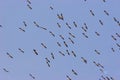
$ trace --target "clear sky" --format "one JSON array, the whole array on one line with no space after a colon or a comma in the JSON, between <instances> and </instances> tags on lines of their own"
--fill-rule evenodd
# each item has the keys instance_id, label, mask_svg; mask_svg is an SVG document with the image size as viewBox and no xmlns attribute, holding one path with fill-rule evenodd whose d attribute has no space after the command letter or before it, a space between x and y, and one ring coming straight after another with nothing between
<instances>
[{"instance_id":1,"label":"clear sky","mask_svg":"<svg viewBox=\"0 0 120 80\"><path fill-rule=\"evenodd\" d=\"M116 80L120 80L120 46L115 45L120 43L120 37L116 33L120 34L120 27L118 24L120 20L120 15L119 6L120 0L107 0L104 3L103 0L86 0L88 1L80 0L30 0L31 4L30 4L25 0L0 0L0 26L1 24L0 31L0 80L33 80L33 78L28 74L32 74L36 80L67 80L66 74L73 80L99 80L102 75L110 77L111 76ZM64 20L58 19L57 14L63 13ZM34 21L42 27L45 27L47 30L42 29L35 26ZM103 69L99 64L98 68L93 62L94 61L101 64L105 67ZM50 59L50 68L46 63L46 58ZM82 61L81 56L87 60L87 64ZM55 35L54 38L48 31L52 31ZM7 52L14 57L12 59L6 54ZM46 46L48 46L46 50L41 44L42 42ZM32 7L32 11L28 8L27 3ZM67 22L72 29L67 28L66 22ZM73 45L69 39L68 40L69 36L74 42ZM38 53L38 55L35 55L33 49L35 49ZM52 59L51 54L53 52L55 59ZM74 39L69 33L76 35ZM18 48L25 50L23 54ZM61 51L66 56L63 56L58 52ZM100 55L95 52L94 50L100 51ZM79 75L76 75L72 72L72 68L77 74ZM72 53L73 50L76 54L76 58ZM59 35L63 36L65 40L61 39ZM114 21L113 17L117 18L117 22ZM100 24L99 20L103 21L103 25ZM25 28L23 21L28 25ZM65 41L68 46L67 48L64 44L64 41ZM70 51L70 55L67 54L66 50ZM108 15L103 11L105 10L110 14ZM77 27L74 26L73 21L77 24ZM57 25L58 22L61 26L60 29ZM22 28L26 31L24 32L18 28ZM82 33L83 33L89 37L87 39ZM61 45L60 48L57 44L58 41ZM86 29L84 23L86 23L88 29ZM101 35L97 36L95 32L99 33ZM94 16L91 14L90 9L94 14ZM111 37L112 34L116 40ZM52 6L53 10L50 9L50 6ZM86 31L86 32L81 28L83 27ZM98 69L104 70L102 72ZM110 49L113 48L114 52ZM4 71L5 68L8 72Z\"/></svg>"}]
</instances>

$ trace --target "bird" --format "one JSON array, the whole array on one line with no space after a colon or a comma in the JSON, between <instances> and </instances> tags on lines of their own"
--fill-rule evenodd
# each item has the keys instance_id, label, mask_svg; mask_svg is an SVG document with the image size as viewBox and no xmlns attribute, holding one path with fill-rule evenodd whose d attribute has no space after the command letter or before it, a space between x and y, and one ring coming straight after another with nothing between
<instances>
[{"instance_id":1,"label":"bird","mask_svg":"<svg viewBox=\"0 0 120 80\"><path fill-rule=\"evenodd\" d=\"M47 28L43 27L39 27L42 28L40 29L47 30Z\"/></svg>"},{"instance_id":2,"label":"bird","mask_svg":"<svg viewBox=\"0 0 120 80\"><path fill-rule=\"evenodd\" d=\"M49 62L46 62L48 66L49 68L50 66Z\"/></svg>"},{"instance_id":3,"label":"bird","mask_svg":"<svg viewBox=\"0 0 120 80\"><path fill-rule=\"evenodd\" d=\"M31 8L30 4L27 4L28 8L31 10L32 10L32 6Z\"/></svg>"},{"instance_id":4,"label":"bird","mask_svg":"<svg viewBox=\"0 0 120 80\"><path fill-rule=\"evenodd\" d=\"M57 44L60 48L61 46L61 45L58 41Z\"/></svg>"},{"instance_id":5,"label":"bird","mask_svg":"<svg viewBox=\"0 0 120 80\"><path fill-rule=\"evenodd\" d=\"M55 59L54 54L52 52L51 55L52 59Z\"/></svg>"},{"instance_id":6,"label":"bird","mask_svg":"<svg viewBox=\"0 0 120 80\"><path fill-rule=\"evenodd\" d=\"M112 35L111 34L112 39L116 41L117 39Z\"/></svg>"},{"instance_id":7,"label":"bird","mask_svg":"<svg viewBox=\"0 0 120 80\"><path fill-rule=\"evenodd\" d=\"M88 27L86 23L84 23L84 26L87 30L88 28Z\"/></svg>"},{"instance_id":8,"label":"bird","mask_svg":"<svg viewBox=\"0 0 120 80\"><path fill-rule=\"evenodd\" d=\"M78 75L76 71L72 69L72 71L74 75Z\"/></svg>"},{"instance_id":9,"label":"bird","mask_svg":"<svg viewBox=\"0 0 120 80\"><path fill-rule=\"evenodd\" d=\"M61 13L62 14L57 14L57 16L60 20L64 20L63 14Z\"/></svg>"},{"instance_id":10,"label":"bird","mask_svg":"<svg viewBox=\"0 0 120 80\"><path fill-rule=\"evenodd\" d=\"M65 55L63 52L59 51L59 52L62 56L66 56Z\"/></svg>"},{"instance_id":11,"label":"bird","mask_svg":"<svg viewBox=\"0 0 120 80\"><path fill-rule=\"evenodd\" d=\"M105 9L104 12L108 17L109 15L109 14Z\"/></svg>"},{"instance_id":12,"label":"bird","mask_svg":"<svg viewBox=\"0 0 120 80\"><path fill-rule=\"evenodd\" d=\"M82 33L84 37L88 38L88 36L84 33Z\"/></svg>"},{"instance_id":13,"label":"bird","mask_svg":"<svg viewBox=\"0 0 120 80\"><path fill-rule=\"evenodd\" d=\"M100 55L100 51L99 53L98 50L95 49L94 51L99 55Z\"/></svg>"},{"instance_id":14,"label":"bird","mask_svg":"<svg viewBox=\"0 0 120 80\"><path fill-rule=\"evenodd\" d=\"M70 54L68 50L67 49L66 51L69 56Z\"/></svg>"},{"instance_id":15,"label":"bird","mask_svg":"<svg viewBox=\"0 0 120 80\"><path fill-rule=\"evenodd\" d=\"M77 25L75 21L73 21L74 26L77 27Z\"/></svg>"},{"instance_id":16,"label":"bird","mask_svg":"<svg viewBox=\"0 0 120 80\"><path fill-rule=\"evenodd\" d=\"M50 63L50 61L46 56L45 60L46 58L46 62Z\"/></svg>"},{"instance_id":17,"label":"bird","mask_svg":"<svg viewBox=\"0 0 120 80\"><path fill-rule=\"evenodd\" d=\"M70 29L71 29L71 26L66 22L67 27Z\"/></svg>"},{"instance_id":18,"label":"bird","mask_svg":"<svg viewBox=\"0 0 120 80\"><path fill-rule=\"evenodd\" d=\"M19 51L23 53L25 52L20 48L18 48Z\"/></svg>"},{"instance_id":19,"label":"bird","mask_svg":"<svg viewBox=\"0 0 120 80\"><path fill-rule=\"evenodd\" d=\"M45 44L41 43L42 46L46 49L47 49L47 46Z\"/></svg>"},{"instance_id":20,"label":"bird","mask_svg":"<svg viewBox=\"0 0 120 80\"><path fill-rule=\"evenodd\" d=\"M115 52L114 48L111 48L112 51Z\"/></svg>"},{"instance_id":21,"label":"bird","mask_svg":"<svg viewBox=\"0 0 120 80\"><path fill-rule=\"evenodd\" d=\"M81 27L83 31L87 32L87 30L83 27Z\"/></svg>"},{"instance_id":22,"label":"bird","mask_svg":"<svg viewBox=\"0 0 120 80\"><path fill-rule=\"evenodd\" d=\"M30 0L27 0L28 3L31 4Z\"/></svg>"},{"instance_id":23,"label":"bird","mask_svg":"<svg viewBox=\"0 0 120 80\"><path fill-rule=\"evenodd\" d=\"M112 18L115 20L113 21L118 22L118 20L114 17Z\"/></svg>"},{"instance_id":24,"label":"bird","mask_svg":"<svg viewBox=\"0 0 120 80\"><path fill-rule=\"evenodd\" d=\"M34 26L41 27L35 22L37 21L33 21L33 23L36 25Z\"/></svg>"},{"instance_id":25,"label":"bird","mask_svg":"<svg viewBox=\"0 0 120 80\"><path fill-rule=\"evenodd\" d=\"M76 38L75 35L74 35L70 32L69 31L69 35L74 38Z\"/></svg>"},{"instance_id":26,"label":"bird","mask_svg":"<svg viewBox=\"0 0 120 80\"><path fill-rule=\"evenodd\" d=\"M67 74L66 76L68 80L72 80Z\"/></svg>"},{"instance_id":27,"label":"bird","mask_svg":"<svg viewBox=\"0 0 120 80\"><path fill-rule=\"evenodd\" d=\"M49 31L50 34L54 37L55 37L55 34L51 31Z\"/></svg>"},{"instance_id":28,"label":"bird","mask_svg":"<svg viewBox=\"0 0 120 80\"><path fill-rule=\"evenodd\" d=\"M22 28L18 28L22 31L24 32L26 31Z\"/></svg>"},{"instance_id":29,"label":"bird","mask_svg":"<svg viewBox=\"0 0 120 80\"><path fill-rule=\"evenodd\" d=\"M34 48L33 50L36 55L38 55L38 53Z\"/></svg>"},{"instance_id":30,"label":"bird","mask_svg":"<svg viewBox=\"0 0 120 80\"><path fill-rule=\"evenodd\" d=\"M61 26L58 22L57 25L60 29L61 27Z\"/></svg>"},{"instance_id":31,"label":"bird","mask_svg":"<svg viewBox=\"0 0 120 80\"><path fill-rule=\"evenodd\" d=\"M63 40L64 40L64 37L61 35L58 36Z\"/></svg>"},{"instance_id":32,"label":"bird","mask_svg":"<svg viewBox=\"0 0 120 80\"><path fill-rule=\"evenodd\" d=\"M71 53L72 53L75 58L76 56L76 55L74 51L72 49Z\"/></svg>"},{"instance_id":33,"label":"bird","mask_svg":"<svg viewBox=\"0 0 120 80\"><path fill-rule=\"evenodd\" d=\"M116 34L120 39L120 34L116 33Z\"/></svg>"},{"instance_id":34,"label":"bird","mask_svg":"<svg viewBox=\"0 0 120 80\"><path fill-rule=\"evenodd\" d=\"M102 26L103 24L103 23L100 19L99 22Z\"/></svg>"},{"instance_id":35,"label":"bird","mask_svg":"<svg viewBox=\"0 0 120 80\"><path fill-rule=\"evenodd\" d=\"M87 64L87 60L83 57L80 58L84 61L83 62Z\"/></svg>"},{"instance_id":36,"label":"bird","mask_svg":"<svg viewBox=\"0 0 120 80\"><path fill-rule=\"evenodd\" d=\"M64 41L63 42L66 47L68 47L67 43Z\"/></svg>"},{"instance_id":37,"label":"bird","mask_svg":"<svg viewBox=\"0 0 120 80\"><path fill-rule=\"evenodd\" d=\"M116 44L120 49L120 44L116 43Z\"/></svg>"},{"instance_id":38,"label":"bird","mask_svg":"<svg viewBox=\"0 0 120 80\"><path fill-rule=\"evenodd\" d=\"M94 16L95 16L95 15L91 9L90 11L91 15Z\"/></svg>"},{"instance_id":39,"label":"bird","mask_svg":"<svg viewBox=\"0 0 120 80\"><path fill-rule=\"evenodd\" d=\"M25 21L23 21L24 26L26 27L27 25Z\"/></svg>"},{"instance_id":40,"label":"bird","mask_svg":"<svg viewBox=\"0 0 120 80\"><path fill-rule=\"evenodd\" d=\"M106 2L106 0L103 0L103 2Z\"/></svg>"},{"instance_id":41,"label":"bird","mask_svg":"<svg viewBox=\"0 0 120 80\"><path fill-rule=\"evenodd\" d=\"M29 75L29 76L34 79L35 79L35 75L34 77L30 72Z\"/></svg>"},{"instance_id":42,"label":"bird","mask_svg":"<svg viewBox=\"0 0 120 80\"><path fill-rule=\"evenodd\" d=\"M53 10L53 8L54 7L50 6L50 9Z\"/></svg>"},{"instance_id":43,"label":"bird","mask_svg":"<svg viewBox=\"0 0 120 80\"><path fill-rule=\"evenodd\" d=\"M68 39L70 40L73 45L74 43L74 41L69 37Z\"/></svg>"},{"instance_id":44,"label":"bird","mask_svg":"<svg viewBox=\"0 0 120 80\"><path fill-rule=\"evenodd\" d=\"M7 52L6 54L11 58L13 59L13 56Z\"/></svg>"},{"instance_id":45,"label":"bird","mask_svg":"<svg viewBox=\"0 0 120 80\"><path fill-rule=\"evenodd\" d=\"M0 25L1 28L3 26L1 25Z\"/></svg>"},{"instance_id":46,"label":"bird","mask_svg":"<svg viewBox=\"0 0 120 80\"><path fill-rule=\"evenodd\" d=\"M97 32L94 33L98 36L99 36L101 35Z\"/></svg>"},{"instance_id":47,"label":"bird","mask_svg":"<svg viewBox=\"0 0 120 80\"><path fill-rule=\"evenodd\" d=\"M6 72L10 72L5 68L2 69Z\"/></svg>"}]
</instances>

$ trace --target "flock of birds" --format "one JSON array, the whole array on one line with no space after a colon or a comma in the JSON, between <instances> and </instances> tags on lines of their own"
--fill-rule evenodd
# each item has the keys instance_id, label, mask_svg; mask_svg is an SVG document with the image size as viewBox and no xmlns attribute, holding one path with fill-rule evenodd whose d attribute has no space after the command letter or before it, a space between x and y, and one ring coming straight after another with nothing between
<instances>
[{"instance_id":1,"label":"flock of birds","mask_svg":"<svg viewBox=\"0 0 120 80\"><path fill-rule=\"evenodd\" d=\"M63 55L63 57L67 55L70 56L70 55L74 57L75 59L79 54L75 52L77 51L72 50L71 51L69 47L72 43L72 45L76 45L76 42L74 40L78 37L73 33L75 32L68 32L69 37L66 40L66 37L64 35L60 34L61 35L57 35L52 31L50 30L45 27L40 26L36 21L33 21L34 26L36 26L36 27L46 31L54 38L58 37L60 37L58 38L62 40L62 43L58 41L54 44L56 44L56 46L60 47L60 48L64 46L65 48L66 46L65 51L66 52L64 52L60 50L58 52L62 57ZM57 19L63 21L63 25L64 23L65 22L66 27L71 30L73 28L80 28L78 24L74 21L72 22L73 26L72 26L67 22L65 20L64 15L63 13L59 13L55 15L57 16L55 17L59 18ZM82 34L84 38L89 39L88 33L89 29L89 26L84 21L82 28L81 26L82 33L80 34ZM100 63L96 61L92 61L94 65L98 68L100 72L104 73L105 71L105 66ZM99 79L100 80L114 80L116 79L112 76L101 75ZM110 35L112 40L116 41L120 39L120 34L118 33L114 33L116 34ZM51 65L51 59L49 57L45 57L45 61L47 66L50 68L52 68ZM26 22L27 21L23 21L23 23L24 27L19 27L18 29L22 32L26 32L26 30L27 29L23 28L28 26ZM88 59L82 56L80 58L82 62L86 64L86 66L89 62L89 60L86 60ZM25 0L27 1L27 5L28 9L32 10L33 9L31 5L33 3L29 0ZM41 43L41 47L45 49L46 51L49 48L46 43L42 42ZM74 73L72 74L77 76L79 75L78 72L80 72L75 70L77 69L71 69L71 73ZM120 27L120 21L115 17L113 17L114 22ZM94 17L95 17L95 14L93 10L89 10L89 14ZM94 53L95 53L99 55L101 55L101 53L98 49L94 49ZM14 59L13 55L8 52L6 54L9 58ZM53 60L55 60L56 56L55 58L55 53L51 52L50 55ZM39 53L39 52L35 49L33 49L33 54L37 55L38 57ZM31 73L27 74L33 79L36 79L35 75L34 75ZM103 21L99 19L98 21L101 26L104 26L104 22ZM101 36L100 32L95 31L94 34L99 37ZM109 12L106 10L103 11L106 16L110 16ZM61 24L57 22L56 24L60 30L62 28ZM68 80L72 80L72 77L68 75L66 75L66 79ZM20 48L17 49L22 53L25 53L24 49ZM120 50L120 44L117 42L115 42L115 43L119 50ZM10 72L7 68L3 68L4 71L8 73ZM54 7L53 6L49 6L50 10L54 11ZM111 49L112 52L115 52L115 48L113 46ZM0 25L0 28L4 28L4 26ZM106 1L107 0L103 0L104 4ZM85 2L88 0L84 0ZM66 42L69 41L70 43Z\"/></svg>"}]
</instances>

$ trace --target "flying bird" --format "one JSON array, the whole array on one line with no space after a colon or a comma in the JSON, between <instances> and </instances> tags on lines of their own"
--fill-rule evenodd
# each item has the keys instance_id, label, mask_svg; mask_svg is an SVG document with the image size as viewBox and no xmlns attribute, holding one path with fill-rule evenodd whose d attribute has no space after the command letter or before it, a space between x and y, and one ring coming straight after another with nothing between
<instances>
[{"instance_id":1,"label":"flying bird","mask_svg":"<svg viewBox=\"0 0 120 80\"><path fill-rule=\"evenodd\" d=\"M23 53L25 52L20 48L18 48L19 51Z\"/></svg>"},{"instance_id":2,"label":"flying bird","mask_svg":"<svg viewBox=\"0 0 120 80\"><path fill-rule=\"evenodd\" d=\"M46 58L46 62L50 63L50 61L46 56L45 60Z\"/></svg>"},{"instance_id":3,"label":"flying bird","mask_svg":"<svg viewBox=\"0 0 120 80\"><path fill-rule=\"evenodd\" d=\"M74 41L69 37L68 39L70 40L73 45L74 43Z\"/></svg>"},{"instance_id":4,"label":"flying bird","mask_svg":"<svg viewBox=\"0 0 120 80\"><path fill-rule=\"evenodd\" d=\"M84 37L88 38L88 36L84 33L82 33Z\"/></svg>"},{"instance_id":5,"label":"flying bird","mask_svg":"<svg viewBox=\"0 0 120 80\"><path fill-rule=\"evenodd\" d=\"M71 29L71 26L66 22L67 27L70 29Z\"/></svg>"},{"instance_id":6,"label":"flying bird","mask_svg":"<svg viewBox=\"0 0 120 80\"><path fill-rule=\"evenodd\" d=\"M111 48L112 51L115 52L114 48Z\"/></svg>"},{"instance_id":7,"label":"flying bird","mask_svg":"<svg viewBox=\"0 0 120 80\"><path fill-rule=\"evenodd\" d=\"M68 80L72 80L67 74L66 76Z\"/></svg>"},{"instance_id":8,"label":"flying bird","mask_svg":"<svg viewBox=\"0 0 120 80\"><path fill-rule=\"evenodd\" d=\"M32 8L28 3L27 6L31 11L32 9Z\"/></svg>"},{"instance_id":9,"label":"flying bird","mask_svg":"<svg viewBox=\"0 0 120 80\"><path fill-rule=\"evenodd\" d=\"M95 49L94 51L98 54L100 55L100 52L99 51Z\"/></svg>"},{"instance_id":10,"label":"flying bird","mask_svg":"<svg viewBox=\"0 0 120 80\"><path fill-rule=\"evenodd\" d=\"M66 56L65 55L63 52L59 51L59 52L62 56Z\"/></svg>"},{"instance_id":11,"label":"flying bird","mask_svg":"<svg viewBox=\"0 0 120 80\"><path fill-rule=\"evenodd\" d=\"M5 68L2 69L6 72L10 72Z\"/></svg>"},{"instance_id":12,"label":"flying bird","mask_svg":"<svg viewBox=\"0 0 120 80\"><path fill-rule=\"evenodd\" d=\"M83 57L80 58L84 61L83 62L87 64L87 60Z\"/></svg>"},{"instance_id":13,"label":"flying bird","mask_svg":"<svg viewBox=\"0 0 120 80\"><path fill-rule=\"evenodd\" d=\"M47 28L43 27L39 27L42 28L40 29L47 30Z\"/></svg>"},{"instance_id":14,"label":"flying bird","mask_svg":"<svg viewBox=\"0 0 120 80\"><path fill-rule=\"evenodd\" d=\"M109 14L105 9L104 12L108 17L109 15Z\"/></svg>"},{"instance_id":15,"label":"flying bird","mask_svg":"<svg viewBox=\"0 0 120 80\"><path fill-rule=\"evenodd\" d=\"M68 50L67 49L66 51L69 56L70 54Z\"/></svg>"},{"instance_id":16,"label":"flying bird","mask_svg":"<svg viewBox=\"0 0 120 80\"><path fill-rule=\"evenodd\" d=\"M36 25L34 26L41 27L35 22L37 21L33 21L33 23Z\"/></svg>"},{"instance_id":17,"label":"flying bird","mask_svg":"<svg viewBox=\"0 0 120 80\"><path fill-rule=\"evenodd\" d=\"M78 75L76 71L72 69L72 71L74 75Z\"/></svg>"},{"instance_id":18,"label":"flying bird","mask_svg":"<svg viewBox=\"0 0 120 80\"><path fill-rule=\"evenodd\" d=\"M120 44L116 43L116 44L120 49Z\"/></svg>"},{"instance_id":19,"label":"flying bird","mask_svg":"<svg viewBox=\"0 0 120 80\"><path fill-rule=\"evenodd\" d=\"M97 32L94 33L98 36L99 36L101 35Z\"/></svg>"},{"instance_id":20,"label":"flying bird","mask_svg":"<svg viewBox=\"0 0 120 80\"><path fill-rule=\"evenodd\" d=\"M85 30L86 29L88 29L88 27L86 23L84 23Z\"/></svg>"},{"instance_id":21,"label":"flying bird","mask_svg":"<svg viewBox=\"0 0 120 80\"><path fill-rule=\"evenodd\" d=\"M90 11L91 15L94 16L95 16L95 15L91 9Z\"/></svg>"},{"instance_id":22,"label":"flying bird","mask_svg":"<svg viewBox=\"0 0 120 80\"><path fill-rule=\"evenodd\" d=\"M13 56L7 52L6 54L11 58L13 59Z\"/></svg>"},{"instance_id":23,"label":"flying bird","mask_svg":"<svg viewBox=\"0 0 120 80\"><path fill-rule=\"evenodd\" d=\"M103 0L103 2L106 2L106 0Z\"/></svg>"},{"instance_id":24,"label":"flying bird","mask_svg":"<svg viewBox=\"0 0 120 80\"><path fill-rule=\"evenodd\" d=\"M35 75L34 77L30 72L29 76L34 79L35 79Z\"/></svg>"},{"instance_id":25,"label":"flying bird","mask_svg":"<svg viewBox=\"0 0 120 80\"><path fill-rule=\"evenodd\" d=\"M38 53L34 48L33 50L36 55L38 55Z\"/></svg>"},{"instance_id":26,"label":"flying bird","mask_svg":"<svg viewBox=\"0 0 120 80\"><path fill-rule=\"evenodd\" d=\"M66 47L68 47L67 43L64 41L63 42Z\"/></svg>"},{"instance_id":27,"label":"flying bird","mask_svg":"<svg viewBox=\"0 0 120 80\"><path fill-rule=\"evenodd\" d=\"M55 59L54 54L52 52L51 55L52 59Z\"/></svg>"},{"instance_id":28,"label":"flying bird","mask_svg":"<svg viewBox=\"0 0 120 80\"><path fill-rule=\"evenodd\" d=\"M60 20L64 20L63 14L61 13L62 14L57 14L57 16Z\"/></svg>"},{"instance_id":29,"label":"flying bird","mask_svg":"<svg viewBox=\"0 0 120 80\"><path fill-rule=\"evenodd\" d=\"M26 1L30 4L31 4L31 1L29 0Z\"/></svg>"},{"instance_id":30,"label":"flying bird","mask_svg":"<svg viewBox=\"0 0 120 80\"><path fill-rule=\"evenodd\" d=\"M69 32L69 35L74 38L76 38L74 34L73 36L73 34Z\"/></svg>"},{"instance_id":31,"label":"flying bird","mask_svg":"<svg viewBox=\"0 0 120 80\"><path fill-rule=\"evenodd\" d=\"M3 26L1 25L0 25L1 28Z\"/></svg>"},{"instance_id":32,"label":"flying bird","mask_svg":"<svg viewBox=\"0 0 120 80\"><path fill-rule=\"evenodd\" d=\"M50 66L49 62L46 62L48 66L49 68Z\"/></svg>"},{"instance_id":33,"label":"flying bird","mask_svg":"<svg viewBox=\"0 0 120 80\"><path fill-rule=\"evenodd\" d=\"M49 31L50 34L54 37L55 37L55 34L51 31Z\"/></svg>"},{"instance_id":34,"label":"flying bird","mask_svg":"<svg viewBox=\"0 0 120 80\"><path fill-rule=\"evenodd\" d=\"M60 48L61 46L61 45L58 41L57 44Z\"/></svg>"},{"instance_id":35,"label":"flying bird","mask_svg":"<svg viewBox=\"0 0 120 80\"><path fill-rule=\"evenodd\" d=\"M71 53L72 53L75 58L76 56L76 55L74 51L71 51Z\"/></svg>"},{"instance_id":36,"label":"flying bird","mask_svg":"<svg viewBox=\"0 0 120 80\"><path fill-rule=\"evenodd\" d=\"M41 43L42 46L47 49L47 46L45 44Z\"/></svg>"},{"instance_id":37,"label":"flying bird","mask_svg":"<svg viewBox=\"0 0 120 80\"><path fill-rule=\"evenodd\" d=\"M73 21L74 26L77 27L77 25L75 21Z\"/></svg>"},{"instance_id":38,"label":"flying bird","mask_svg":"<svg viewBox=\"0 0 120 80\"><path fill-rule=\"evenodd\" d=\"M116 33L116 34L120 39L120 34Z\"/></svg>"},{"instance_id":39,"label":"flying bird","mask_svg":"<svg viewBox=\"0 0 120 80\"><path fill-rule=\"evenodd\" d=\"M112 35L111 34L112 39L116 41L117 39Z\"/></svg>"},{"instance_id":40,"label":"flying bird","mask_svg":"<svg viewBox=\"0 0 120 80\"><path fill-rule=\"evenodd\" d=\"M25 21L23 21L24 26L26 27L27 25Z\"/></svg>"},{"instance_id":41,"label":"flying bird","mask_svg":"<svg viewBox=\"0 0 120 80\"><path fill-rule=\"evenodd\" d=\"M87 30L83 27L81 27L83 31L87 32Z\"/></svg>"},{"instance_id":42,"label":"flying bird","mask_svg":"<svg viewBox=\"0 0 120 80\"><path fill-rule=\"evenodd\" d=\"M61 27L61 26L58 22L57 25L60 29Z\"/></svg>"},{"instance_id":43,"label":"flying bird","mask_svg":"<svg viewBox=\"0 0 120 80\"><path fill-rule=\"evenodd\" d=\"M24 32L26 31L22 28L18 28L22 31Z\"/></svg>"},{"instance_id":44,"label":"flying bird","mask_svg":"<svg viewBox=\"0 0 120 80\"><path fill-rule=\"evenodd\" d=\"M53 8L54 7L50 6L50 9L53 10Z\"/></svg>"},{"instance_id":45,"label":"flying bird","mask_svg":"<svg viewBox=\"0 0 120 80\"><path fill-rule=\"evenodd\" d=\"M63 40L64 40L64 37L61 35L58 36Z\"/></svg>"},{"instance_id":46,"label":"flying bird","mask_svg":"<svg viewBox=\"0 0 120 80\"><path fill-rule=\"evenodd\" d=\"M103 23L100 19L99 22L102 26L103 24Z\"/></svg>"}]
</instances>

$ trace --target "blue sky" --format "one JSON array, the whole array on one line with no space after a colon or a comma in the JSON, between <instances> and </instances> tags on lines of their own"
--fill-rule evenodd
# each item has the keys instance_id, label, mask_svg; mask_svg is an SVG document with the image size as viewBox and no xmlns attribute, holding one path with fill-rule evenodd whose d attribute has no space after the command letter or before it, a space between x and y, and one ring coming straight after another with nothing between
<instances>
[{"instance_id":1,"label":"blue sky","mask_svg":"<svg viewBox=\"0 0 120 80\"><path fill-rule=\"evenodd\" d=\"M114 21L113 17L115 17L119 22L120 18L120 11L118 10L120 1L118 0L107 0L104 2L101 0L87 0L86 2L83 0L30 0L32 9L31 11L27 6L28 2L25 0L14 0L10 1L6 0L0 0L0 25L3 25L0 28L0 80L33 80L29 75L30 72L34 77L35 75L36 80L65 80L67 79L66 75L69 75L72 80L99 80L101 77L101 75L108 76L112 76L116 80L120 80L120 73L119 69L120 65L119 60L120 54L120 47L117 46L116 43L120 44L120 38L116 34L116 33L120 34L120 26ZM100 72L98 66L97 68L93 62L94 61L98 62L104 66L104 73ZM35 20L40 26L47 28L47 30L44 30L35 26L34 23ZM88 28L87 32L84 32L81 27L84 27L84 23L86 23ZM57 15L62 13L65 19L63 20L58 19ZM47 57L50 61L50 67L47 66L45 58ZM6 54L8 51L13 57L13 59L9 58ZM87 61L87 65L82 61L81 57L84 57ZM33 49L36 49L39 55L34 55ZM77 56L78 57L74 57L70 51L74 51ZM54 53L55 59L51 59L51 52ZM70 37L76 44L72 44L68 38ZM94 52L95 49L102 53L99 55ZM78 74L77 76L72 73L73 68ZM69 35L69 32L75 35L76 39ZM70 30L66 25L66 21L71 26ZM48 31L52 31L55 35L54 38ZM40 43L44 43L47 47L46 50ZM18 48L24 49L24 53L21 53ZM58 51L64 52L65 56L62 56ZM65 40L62 40L59 36L60 35L64 36ZM91 16L90 10L92 10L95 16ZM68 44L68 48L64 45L63 41L64 41ZM66 50L69 50L70 55L66 55ZM108 17L104 12L105 9L109 14ZM77 29L72 22L75 21L77 25ZM3 68L7 69L10 72L4 72ZM27 27L24 26L23 21L26 21ZM100 36L96 36L95 32L99 32ZM86 39L82 33L85 33L88 37ZM59 42L62 47L60 47L55 43ZM22 32L19 28L25 29L25 32ZM117 39L116 41L110 36L112 35ZM100 19L103 23L102 26L99 22ZM58 22L61 26L60 29L57 25ZM111 48L114 48L115 52L112 52ZM50 6L52 6L53 10L50 9Z\"/></svg>"}]
</instances>

